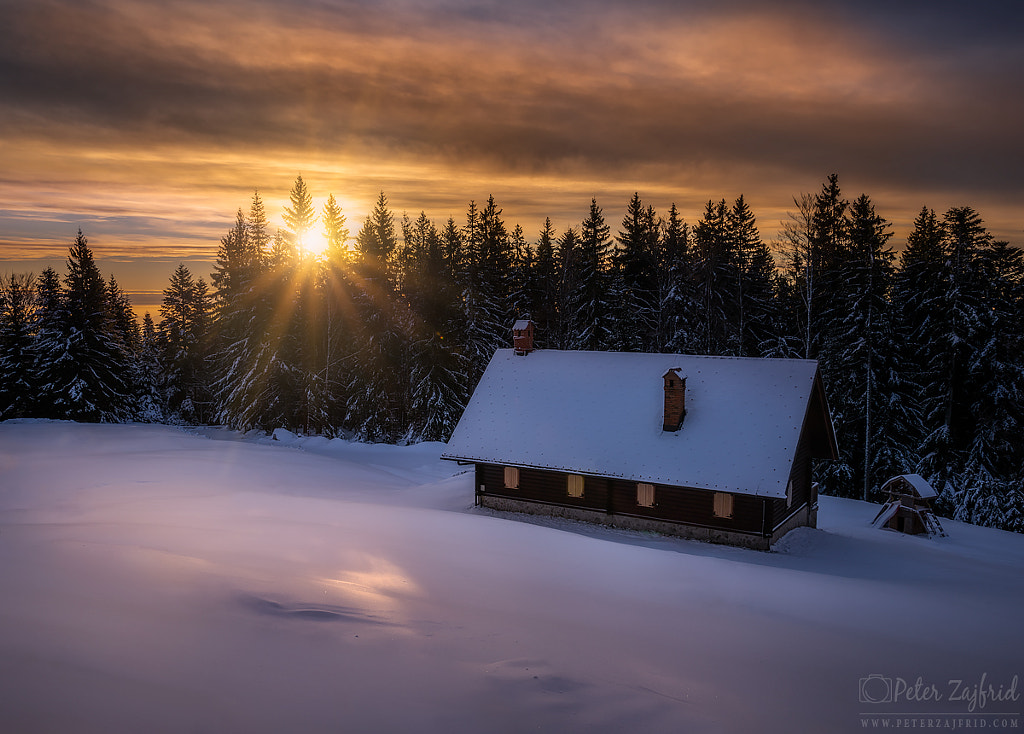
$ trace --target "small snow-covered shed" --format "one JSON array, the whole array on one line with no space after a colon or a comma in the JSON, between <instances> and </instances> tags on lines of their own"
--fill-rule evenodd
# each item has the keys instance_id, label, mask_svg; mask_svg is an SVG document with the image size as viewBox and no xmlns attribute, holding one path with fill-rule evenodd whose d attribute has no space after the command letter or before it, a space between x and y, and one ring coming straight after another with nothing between
<instances>
[{"instance_id":1,"label":"small snow-covered shed","mask_svg":"<svg viewBox=\"0 0 1024 734\"><path fill-rule=\"evenodd\" d=\"M889 495L887 500L872 523L875 527L886 528L909 534L924 534L945 536L945 532L932 510L930 501L938 495L930 484L918 474L895 475L880 488Z\"/></svg>"},{"instance_id":2,"label":"small snow-covered shed","mask_svg":"<svg viewBox=\"0 0 1024 734\"><path fill-rule=\"evenodd\" d=\"M817 492L811 481L812 459L837 459L836 442L817 362L809 360L737 358L687 355L537 350L525 355L509 348L495 353L441 457L475 465L477 502L492 508L556 515L764 549L794 527L816 524Z\"/></svg>"}]
</instances>

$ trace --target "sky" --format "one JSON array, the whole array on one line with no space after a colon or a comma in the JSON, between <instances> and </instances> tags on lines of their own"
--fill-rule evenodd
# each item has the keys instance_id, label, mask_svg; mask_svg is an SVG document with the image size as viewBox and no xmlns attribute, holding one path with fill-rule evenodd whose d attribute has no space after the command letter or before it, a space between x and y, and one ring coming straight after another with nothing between
<instances>
[{"instance_id":1,"label":"sky","mask_svg":"<svg viewBox=\"0 0 1024 734\"><path fill-rule=\"evenodd\" d=\"M333 193L355 232L383 190L394 212L462 221L468 202L494 196L509 227L520 224L531 242L548 216L559 231L582 221L595 197L615 232L634 191L663 214L675 202L688 223L697 222L706 201L746 196L768 241L802 192L816 192L828 174L835 172L848 199L866 192L894 228L897 249L921 207L973 206L997 238L1024 245L1024 94L1024 5L1019 2L919 0L790 0L785 2L648 0L487 1L416 0L0 0L0 272L36 272L51 263L59 269L79 227L84 231L105 274L113 273L138 306L155 305L178 261L207 276L221 238L258 188L276 225L295 177L302 174L318 207Z\"/></svg>"}]
</instances>

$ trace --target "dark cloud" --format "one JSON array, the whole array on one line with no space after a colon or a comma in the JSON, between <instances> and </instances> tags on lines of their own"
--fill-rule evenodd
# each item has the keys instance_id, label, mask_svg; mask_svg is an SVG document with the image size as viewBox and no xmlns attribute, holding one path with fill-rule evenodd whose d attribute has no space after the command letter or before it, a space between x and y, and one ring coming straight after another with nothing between
<instances>
[{"instance_id":1,"label":"dark cloud","mask_svg":"<svg viewBox=\"0 0 1024 734\"><path fill-rule=\"evenodd\" d=\"M126 0L0 0L0 133L10 145L0 155L3 194L46 178L61 195L40 194L35 206L56 208L77 181L86 195L123 178L117 204L129 210L121 225L141 241L174 216L137 210L161 196L182 197L189 187L223 187L242 201L253 186L277 185L314 160L344 172L353 197L392 183L424 197L411 207L443 206L457 186L485 188L460 194L467 200L500 188L525 206L531 180L547 204L553 187L570 185L582 201L596 191L701 189L711 196L815 188L824 175L834 170L867 188L921 204L955 195L1012 207L1022 196L1024 52L1019 5L991 2L889 1L691 2L659 1L521 2L264 0L211 3ZM146 190L132 202L128 188Z\"/></svg>"}]
</instances>

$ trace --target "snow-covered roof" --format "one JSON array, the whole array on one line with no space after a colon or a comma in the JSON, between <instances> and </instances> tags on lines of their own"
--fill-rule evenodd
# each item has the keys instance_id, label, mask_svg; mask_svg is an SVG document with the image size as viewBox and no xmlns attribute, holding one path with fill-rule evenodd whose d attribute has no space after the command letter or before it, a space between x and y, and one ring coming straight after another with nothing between
<instances>
[{"instance_id":1,"label":"snow-covered roof","mask_svg":"<svg viewBox=\"0 0 1024 734\"><path fill-rule=\"evenodd\" d=\"M521 319L516 321L513 326L513 330L518 331L525 330L529 327L530 321Z\"/></svg>"},{"instance_id":2,"label":"snow-covered roof","mask_svg":"<svg viewBox=\"0 0 1024 734\"><path fill-rule=\"evenodd\" d=\"M936 497L937 493L929 483L924 478L917 474L905 474L893 478L886 482L882 489L886 490L891 483L896 480L901 479L905 480L917 493L920 498L925 499L931 499Z\"/></svg>"},{"instance_id":3,"label":"snow-covered roof","mask_svg":"<svg viewBox=\"0 0 1024 734\"><path fill-rule=\"evenodd\" d=\"M817 365L815 361L716 357L686 355L540 350L520 357L508 349L496 351L441 457L449 459L530 467L780 498L784 497L803 421L813 394ZM686 376L686 416L679 432L663 432L664 374L674 368Z\"/></svg>"}]
</instances>

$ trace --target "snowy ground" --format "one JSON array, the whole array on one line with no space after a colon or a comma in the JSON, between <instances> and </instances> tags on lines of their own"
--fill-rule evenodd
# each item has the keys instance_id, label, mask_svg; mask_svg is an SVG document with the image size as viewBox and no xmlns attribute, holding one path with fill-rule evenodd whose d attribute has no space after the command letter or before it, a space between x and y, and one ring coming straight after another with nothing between
<instances>
[{"instance_id":1,"label":"snowy ground","mask_svg":"<svg viewBox=\"0 0 1024 734\"><path fill-rule=\"evenodd\" d=\"M817 530L796 530L771 554L561 522L502 517L472 507L472 476L439 459L441 445L375 446L320 439L247 440L225 431L189 431L165 427L6 422L0 425L0 732L809 732L928 726L901 722L924 716L945 726L958 719L1024 729L1018 676L1024 673L1024 537L946 521L948 539L913 538L867 527L878 506L824 498ZM951 678L973 687L983 678L1010 701L951 700ZM890 690L903 694L894 703L879 703Z\"/></svg>"}]
</instances>

